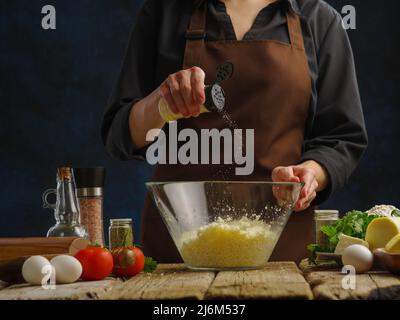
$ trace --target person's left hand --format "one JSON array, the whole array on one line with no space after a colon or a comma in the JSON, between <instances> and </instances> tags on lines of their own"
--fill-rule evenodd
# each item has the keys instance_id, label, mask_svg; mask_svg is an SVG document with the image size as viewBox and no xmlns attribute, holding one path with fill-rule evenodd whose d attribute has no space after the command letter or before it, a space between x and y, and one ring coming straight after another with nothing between
<instances>
[{"instance_id":1,"label":"person's left hand","mask_svg":"<svg viewBox=\"0 0 400 320\"><path fill-rule=\"evenodd\" d=\"M273 170L272 175L272 180L275 182L303 182L304 186L301 191L298 199L293 210L297 212L302 211L308 208L313 200L316 198L317 193L318 183L316 177L316 173L313 169L309 168L299 165L295 166L277 167Z\"/></svg>"}]
</instances>

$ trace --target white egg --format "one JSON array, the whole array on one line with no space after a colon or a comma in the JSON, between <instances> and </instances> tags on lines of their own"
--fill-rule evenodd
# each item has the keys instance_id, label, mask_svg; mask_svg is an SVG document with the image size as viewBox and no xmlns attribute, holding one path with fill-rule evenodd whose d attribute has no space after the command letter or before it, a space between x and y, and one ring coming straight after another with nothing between
<instances>
[{"instance_id":1,"label":"white egg","mask_svg":"<svg viewBox=\"0 0 400 320\"><path fill-rule=\"evenodd\" d=\"M41 285L43 279L50 278L45 275L52 272L51 265L49 261L45 258L41 256L32 256L27 259L24 263L22 267L22 275L25 281L31 284L37 285Z\"/></svg>"},{"instance_id":2,"label":"white egg","mask_svg":"<svg viewBox=\"0 0 400 320\"><path fill-rule=\"evenodd\" d=\"M70 283L77 281L80 277L82 273L82 265L75 257L67 255L60 255L53 258L50 262L55 270L56 278L56 282L65 284Z\"/></svg>"},{"instance_id":3,"label":"white egg","mask_svg":"<svg viewBox=\"0 0 400 320\"><path fill-rule=\"evenodd\" d=\"M343 265L349 265L355 268L356 273L363 273L368 271L372 268L373 262L373 254L369 249L362 245L355 244L348 247L343 251L342 258Z\"/></svg>"}]
</instances>

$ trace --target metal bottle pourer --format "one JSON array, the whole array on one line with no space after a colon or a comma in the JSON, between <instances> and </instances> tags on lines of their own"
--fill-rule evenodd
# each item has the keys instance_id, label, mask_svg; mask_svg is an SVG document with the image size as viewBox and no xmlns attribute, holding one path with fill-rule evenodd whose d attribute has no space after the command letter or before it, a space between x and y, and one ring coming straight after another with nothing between
<instances>
[{"instance_id":1,"label":"metal bottle pourer","mask_svg":"<svg viewBox=\"0 0 400 320\"><path fill-rule=\"evenodd\" d=\"M217 68L216 81L214 84L205 87L205 95L206 99L204 105L200 105L200 113L211 112L220 112L224 109L225 105L225 94L223 89L220 85L223 81L227 80L232 77L234 68L233 64L228 61L222 64ZM165 99L161 98L158 105L159 111L162 118L167 122L174 121L180 119L185 117L181 113L173 113Z\"/></svg>"}]
</instances>

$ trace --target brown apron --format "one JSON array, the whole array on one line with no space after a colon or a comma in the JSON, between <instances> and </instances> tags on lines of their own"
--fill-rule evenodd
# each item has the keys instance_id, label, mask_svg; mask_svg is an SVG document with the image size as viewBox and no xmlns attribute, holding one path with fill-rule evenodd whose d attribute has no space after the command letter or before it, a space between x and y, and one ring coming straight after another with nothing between
<instances>
[{"instance_id":1,"label":"brown apron","mask_svg":"<svg viewBox=\"0 0 400 320\"><path fill-rule=\"evenodd\" d=\"M223 165L157 165L151 181L166 181L227 180L226 172L229 172L228 180L270 180L272 170L277 166L297 165L300 160L311 91L311 82L307 58L305 52L299 16L293 12L289 6L287 10L287 24L290 40L290 44L272 40L204 41L206 21L207 5L205 0L202 5L193 11L187 37L183 68L198 66L206 72L206 84L215 83L217 66L228 60L234 64L234 73L232 78L223 83L226 96L226 110L240 129L254 129L255 139L255 163L253 175L247 176L236 176L233 170L224 170ZM142 243L146 254L161 262L179 262L181 258L170 236L149 196L146 196L142 217ZM305 212L292 214L270 260L289 260L298 262L307 255L306 245L313 241L312 209ZM195 118L178 120L178 129L191 128L196 130L216 128L220 129L228 127L218 114L208 113Z\"/></svg>"}]
</instances>

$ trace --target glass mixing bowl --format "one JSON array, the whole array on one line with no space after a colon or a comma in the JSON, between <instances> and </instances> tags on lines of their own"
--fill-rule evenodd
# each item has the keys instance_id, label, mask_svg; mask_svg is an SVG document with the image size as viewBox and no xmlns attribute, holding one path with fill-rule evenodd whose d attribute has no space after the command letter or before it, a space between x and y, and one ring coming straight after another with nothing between
<instances>
[{"instance_id":1,"label":"glass mixing bowl","mask_svg":"<svg viewBox=\"0 0 400 320\"><path fill-rule=\"evenodd\" d=\"M235 181L199 181L197 182L150 182L146 184L166 226L186 266L192 269L203 270L237 270L254 269L263 267L269 259L280 236L290 216L302 188L302 183L243 182Z\"/></svg>"}]
</instances>

